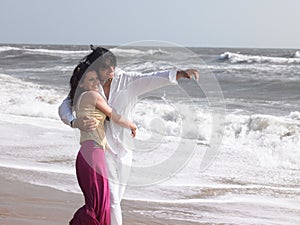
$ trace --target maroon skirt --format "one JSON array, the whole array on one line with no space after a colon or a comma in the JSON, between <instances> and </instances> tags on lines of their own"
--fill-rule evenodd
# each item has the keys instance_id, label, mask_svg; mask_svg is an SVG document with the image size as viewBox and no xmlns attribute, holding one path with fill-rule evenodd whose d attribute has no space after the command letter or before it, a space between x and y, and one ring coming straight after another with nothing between
<instances>
[{"instance_id":1,"label":"maroon skirt","mask_svg":"<svg viewBox=\"0 0 300 225\"><path fill-rule=\"evenodd\" d=\"M85 205L77 210L69 224L72 225L110 225L110 193L107 175L107 167L105 158L105 154L104 150L99 147L97 147L93 141L85 141L81 146L80 150L77 156L76 163L76 172L79 185L83 193L85 201Z\"/></svg>"}]
</instances>

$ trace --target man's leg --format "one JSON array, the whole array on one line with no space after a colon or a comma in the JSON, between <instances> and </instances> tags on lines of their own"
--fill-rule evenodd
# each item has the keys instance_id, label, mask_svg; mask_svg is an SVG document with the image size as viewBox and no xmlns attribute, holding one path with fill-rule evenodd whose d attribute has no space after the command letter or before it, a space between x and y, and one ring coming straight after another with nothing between
<instances>
[{"instance_id":1,"label":"man's leg","mask_svg":"<svg viewBox=\"0 0 300 225\"><path fill-rule=\"evenodd\" d=\"M127 154L117 161L118 167L117 165L118 170L119 171L117 171L120 183L119 186L119 197L120 201L123 199L126 187L130 173L132 162L132 153L130 150Z\"/></svg>"},{"instance_id":2,"label":"man's leg","mask_svg":"<svg viewBox=\"0 0 300 225\"><path fill-rule=\"evenodd\" d=\"M120 159L110 151L106 151L107 165L108 167L109 181L111 197L111 225L122 225L122 218L121 201L123 198L125 191L128 178L129 178L130 170L132 162L132 152L129 152L124 156Z\"/></svg>"},{"instance_id":3,"label":"man's leg","mask_svg":"<svg viewBox=\"0 0 300 225\"><path fill-rule=\"evenodd\" d=\"M110 192L111 200L110 198L111 206L111 225L122 225L122 213L120 203L121 201L119 193L119 178L117 164L117 159L115 155L110 151L106 151L106 157L108 169L109 184Z\"/></svg>"}]
</instances>

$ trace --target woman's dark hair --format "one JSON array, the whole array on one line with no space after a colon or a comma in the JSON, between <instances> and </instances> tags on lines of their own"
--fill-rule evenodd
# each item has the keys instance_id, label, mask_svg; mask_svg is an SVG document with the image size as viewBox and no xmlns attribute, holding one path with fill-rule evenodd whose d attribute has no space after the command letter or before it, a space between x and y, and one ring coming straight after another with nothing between
<instances>
[{"instance_id":1,"label":"woman's dark hair","mask_svg":"<svg viewBox=\"0 0 300 225\"><path fill-rule=\"evenodd\" d=\"M114 67L116 67L116 58L114 54L110 51L109 50L102 47L99 47L95 48L91 44L90 48L91 47L92 52L83 58L75 68L73 72L73 74L70 79L70 90L69 95L68 95L71 100L72 105L75 105L78 99L78 98L84 90L81 89L78 85L80 81L88 71L95 71L99 76L98 71L101 66L105 65L108 60L110 64L110 65Z\"/></svg>"}]
</instances>

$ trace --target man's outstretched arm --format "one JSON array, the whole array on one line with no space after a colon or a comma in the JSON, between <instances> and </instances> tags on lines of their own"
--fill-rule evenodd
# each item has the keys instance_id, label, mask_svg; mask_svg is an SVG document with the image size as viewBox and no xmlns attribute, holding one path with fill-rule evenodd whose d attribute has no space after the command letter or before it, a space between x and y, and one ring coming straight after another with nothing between
<instances>
[{"instance_id":1,"label":"man's outstretched arm","mask_svg":"<svg viewBox=\"0 0 300 225\"><path fill-rule=\"evenodd\" d=\"M159 71L146 74L138 73L132 72L134 73L120 72L124 74L121 77L122 81L119 81L121 85L117 88L126 88L130 87L132 91L132 96L136 97L159 88L171 85L176 85L178 80L183 78L187 79L191 79L193 76L198 81L199 75L198 70L191 69L186 70L173 70Z\"/></svg>"}]
</instances>

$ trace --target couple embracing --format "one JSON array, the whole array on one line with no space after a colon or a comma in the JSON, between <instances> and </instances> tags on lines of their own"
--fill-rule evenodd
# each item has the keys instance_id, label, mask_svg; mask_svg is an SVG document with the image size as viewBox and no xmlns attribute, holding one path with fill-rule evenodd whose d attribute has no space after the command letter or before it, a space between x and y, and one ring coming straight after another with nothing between
<instances>
[{"instance_id":1,"label":"couple embracing","mask_svg":"<svg viewBox=\"0 0 300 225\"><path fill-rule=\"evenodd\" d=\"M166 71L160 71L148 74L128 73L116 69L117 64L115 55L107 49L100 47L95 48L91 46L92 52L85 57L75 68L72 76L70 80L70 91L68 96L63 102L59 108L59 114L63 122L74 128L80 128L80 141L81 147L78 153L76 161L76 173L78 182L84 196L85 201L85 205L76 211L69 225L118 225L122 224L122 214L120 204L124 194L127 180L129 175L132 158L132 151L126 148L128 141L135 137L137 128L135 124L129 120L132 107L135 105L138 96L158 88L173 84L177 84L177 80L183 78L199 77L198 71L191 69L178 71L174 70ZM119 97L122 92L126 92L126 96ZM74 110L76 113L76 119L73 114Z\"/></svg>"}]
</instances>

